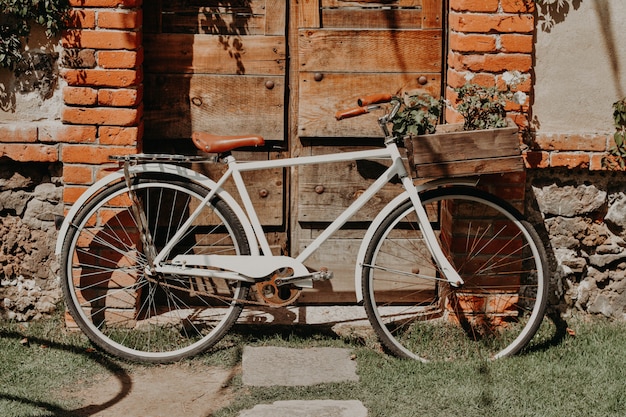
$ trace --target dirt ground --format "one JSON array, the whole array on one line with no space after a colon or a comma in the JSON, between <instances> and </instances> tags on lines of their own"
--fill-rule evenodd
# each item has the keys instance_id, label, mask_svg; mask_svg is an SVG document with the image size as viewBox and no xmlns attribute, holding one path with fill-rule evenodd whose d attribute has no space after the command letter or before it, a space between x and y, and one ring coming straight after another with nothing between
<instances>
[{"instance_id":1,"label":"dirt ground","mask_svg":"<svg viewBox=\"0 0 626 417\"><path fill-rule=\"evenodd\" d=\"M71 412L74 417L116 417L120 416L163 417L208 417L215 411L229 404L233 399L232 393L228 387L237 369L207 368L195 369L187 365L174 364L136 369L126 373L108 375L97 382L91 382L84 388L79 388L67 393L67 397L78 401L82 405Z\"/></svg>"}]
</instances>

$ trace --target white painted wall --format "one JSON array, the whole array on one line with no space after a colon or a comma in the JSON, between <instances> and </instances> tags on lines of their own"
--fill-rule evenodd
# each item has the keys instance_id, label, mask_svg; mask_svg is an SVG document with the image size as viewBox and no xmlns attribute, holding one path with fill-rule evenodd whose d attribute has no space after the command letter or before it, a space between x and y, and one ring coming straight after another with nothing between
<instances>
[{"instance_id":1,"label":"white painted wall","mask_svg":"<svg viewBox=\"0 0 626 417\"><path fill-rule=\"evenodd\" d=\"M537 121L538 133L572 133L589 134L613 132L612 103L626 96L626 16L626 0L562 0L569 10L560 23L556 22L549 32L537 27L534 102L532 108L533 118Z\"/></svg>"}]
</instances>

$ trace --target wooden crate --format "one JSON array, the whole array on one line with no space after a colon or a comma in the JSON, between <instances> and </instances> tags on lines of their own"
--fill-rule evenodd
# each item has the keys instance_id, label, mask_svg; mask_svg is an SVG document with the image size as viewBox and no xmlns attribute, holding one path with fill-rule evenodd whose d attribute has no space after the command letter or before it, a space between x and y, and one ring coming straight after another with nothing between
<instances>
[{"instance_id":1,"label":"wooden crate","mask_svg":"<svg viewBox=\"0 0 626 417\"><path fill-rule=\"evenodd\" d=\"M414 178L434 178L468 176L485 174L524 171L524 164L521 154L517 125L509 119L508 126L504 128L469 131L462 131L463 124L449 124L437 126L437 133L417 136L409 136L404 139L408 160Z\"/></svg>"}]
</instances>

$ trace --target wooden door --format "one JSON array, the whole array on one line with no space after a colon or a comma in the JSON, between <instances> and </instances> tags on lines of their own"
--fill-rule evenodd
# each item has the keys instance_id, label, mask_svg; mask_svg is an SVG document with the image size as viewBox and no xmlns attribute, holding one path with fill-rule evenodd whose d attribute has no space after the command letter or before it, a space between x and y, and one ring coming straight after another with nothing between
<instances>
[{"instance_id":1,"label":"wooden door","mask_svg":"<svg viewBox=\"0 0 626 417\"><path fill-rule=\"evenodd\" d=\"M190 139L192 131L206 131L218 134L260 134L269 142L284 146L286 137L284 128L287 63L286 21L287 5L283 0L153 0L144 2L145 93L144 102L144 118L145 124L144 149L154 152L192 152ZM245 174L251 196L259 210L261 221L272 230L269 237L279 253L286 243L284 210L286 179L282 169ZM282 156L265 148L259 152L243 152L239 156L249 159L266 159ZM193 168L214 177L223 170L222 166L201 164Z\"/></svg>"},{"instance_id":2,"label":"wooden door","mask_svg":"<svg viewBox=\"0 0 626 417\"><path fill-rule=\"evenodd\" d=\"M375 117L362 117L338 122L333 118L336 110L355 106L358 96L383 92L394 93L422 88L439 97L442 86L442 0L154 0L144 2L145 84L145 149L153 151L175 151L185 147L193 130L205 130L220 134L261 134L271 143L267 148L244 153L243 157L260 159L319 154L381 145ZM370 182L380 166L377 161L361 161L352 163L255 173L247 176L251 194L276 251L295 255L317 235L321 227L334 219ZM393 184L363 209L355 219L306 264L315 267L326 267L335 272L335 279L302 294L301 302L354 302L353 269L357 249L368 221L398 190ZM199 166L199 170L214 174L207 166Z\"/></svg>"},{"instance_id":3,"label":"wooden door","mask_svg":"<svg viewBox=\"0 0 626 417\"><path fill-rule=\"evenodd\" d=\"M376 114L336 122L334 116L336 110L354 107L359 96L380 93L399 93L418 89L427 91L436 97L440 96L442 87L442 30L443 12L441 0L309 0L298 3L297 64L292 62L298 82L296 137L291 148L301 155L315 155L382 145ZM293 179L293 231L291 236L298 251L306 247L320 232L321 227L331 222L360 195L382 169L380 161L358 161L319 167L307 167L299 169ZM354 302L354 269L356 255L369 222L387 202L401 191L399 185L389 185L365 206L352 221L308 260L307 265L316 269L325 267L335 273L333 281L318 284L313 291L305 291L299 301L306 303L329 303Z\"/></svg>"}]
</instances>

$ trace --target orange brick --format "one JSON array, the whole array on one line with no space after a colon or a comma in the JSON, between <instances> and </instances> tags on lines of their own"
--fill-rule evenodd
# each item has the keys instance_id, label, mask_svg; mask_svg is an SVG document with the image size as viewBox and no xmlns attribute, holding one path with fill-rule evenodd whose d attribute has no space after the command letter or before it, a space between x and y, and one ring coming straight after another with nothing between
<instances>
[{"instance_id":1,"label":"orange brick","mask_svg":"<svg viewBox=\"0 0 626 417\"><path fill-rule=\"evenodd\" d=\"M509 70L517 70L524 73L529 72L532 68L532 56L527 54L477 54L463 55L452 52L450 53L449 66L460 71L462 70L474 72L490 72L497 73Z\"/></svg>"},{"instance_id":2,"label":"orange brick","mask_svg":"<svg viewBox=\"0 0 626 417\"><path fill-rule=\"evenodd\" d=\"M617 162L613 156L605 153L595 153L591 155L590 165L589 170L606 170L611 168L605 167L604 159L607 158L609 159L609 165L617 167Z\"/></svg>"},{"instance_id":3,"label":"orange brick","mask_svg":"<svg viewBox=\"0 0 626 417\"><path fill-rule=\"evenodd\" d=\"M43 142L54 142L77 143L94 143L96 140L96 136L97 128L94 126L80 126L57 124L52 125L44 125L39 127L39 139Z\"/></svg>"},{"instance_id":4,"label":"orange brick","mask_svg":"<svg viewBox=\"0 0 626 417\"><path fill-rule=\"evenodd\" d=\"M33 125L27 126L15 124L2 124L0 127L0 143L12 142L13 143L32 143L37 141L38 137L38 132L37 127Z\"/></svg>"},{"instance_id":5,"label":"orange brick","mask_svg":"<svg viewBox=\"0 0 626 417\"><path fill-rule=\"evenodd\" d=\"M500 14L459 13L451 12L449 18L449 25L450 29L457 32L474 33L532 33L534 29L534 20L532 15Z\"/></svg>"},{"instance_id":6,"label":"orange brick","mask_svg":"<svg viewBox=\"0 0 626 417\"><path fill-rule=\"evenodd\" d=\"M533 151L528 151L524 153L523 152L523 156L525 163L526 168L547 168L550 166L549 157L549 152Z\"/></svg>"},{"instance_id":7,"label":"orange brick","mask_svg":"<svg viewBox=\"0 0 626 417\"><path fill-rule=\"evenodd\" d=\"M71 144L63 146L61 154L64 163L79 163L102 164L111 162L108 156L131 154L136 152L134 147L95 146L87 145L77 145Z\"/></svg>"},{"instance_id":8,"label":"orange brick","mask_svg":"<svg viewBox=\"0 0 626 417\"><path fill-rule=\"evenodd\" d=\"M450 9L456 11L486 12L496 12L498 9L499 0L449 0Z\"/></svg>"},{"instance_id":9,"label":"orange brick","mask_svg":"<svg viewBox=\"0 0 626 417\"><path fill-rule=\"evenodd\" d=\"M63 199L64 203L72 204L86 191L88 187L84 186L78 186L76 187L72 186L68 186L67 183L63 190Z\"/></svg>"},{"instance_id":10,"label":"orange brick","mask_svg":"<svg viewBox=\"0 0 626 417\"><path fill-rule=\"evenodd\" d=\"M501 44L500 51L510 53L532 53L534 45L533 35L517 34L502 34L500 38Z\"/></svg>"},{"instance_id":11,"label":"orange brick","mask_svg":"<svg viewBox=\"0 0 626 417\"><path fill-rule=\"evenodd\" d=\"M96 15L95 11L91 10L81 9L71 9L69 12L68 18L66 22L67 28L86 29L91 29L95 28Z\"/></svg>"},{"instance_id":12,"label":"orange brick","mask_svg":"<svg viewBox=\"0 0 626 417\"><path fill-rule=\"evenodd\" d=\"M142 79L142 72L138 70L121 69L115 70L85 69L69 69L62 71L62 75L70 86L87 86L110 87L129 87L139 85Z\"/></svg>"},{"instance_id":13,"label":"orange brick","mask_svg":"<svg viewBox=\"0 0 626 417\"><path fill-rule=\"evenodd\" d=\"M606 150L607 138L606 136L570 134L555 134L549 135L544 134L536 136L535 142L539 147L540 149L550 151L590 151L603 152Z\"/></svg>"},{"instance_id":14,"label":"orange brick","mask_svg":"<svg viewBox=\"0 0 626 417\"><path fill-rule=\"evenodd\" d=\"M501 7L503 12L508 13L533 13L535 10L535 0L500 0Z\"/></svg>"},{"instance_id":15,"label":"orange brick","mask_svg":"<svg viewBox=\"0 0 626 417\"><path fill-rule=\"evenodd\" d=\"M125 107L133 107L139 104L142 99L142 91L140 87L139 89L100 89L98 92L98 104L102 106Z\"/></svg>"},{"instance_id":16,"label":"orange brick","mask_svg":"<svg viewBox=\"0 0 626 417\"><path fill-rule=\"evenodd\" d=\"M120 146L127 145L132 146L136 145L139 139L140 127L128 127L106 126L99 127L99 143L102 145L115 145Z\"/></svg>"},{"instance_id":17,"label":"orange brick","mask_svg":"<svg viewBox=\"0 0 626 417\"><path fill-rule=\"evenodd\" d=\"M96 170L96 181L97 181L109 175L113 172L117 171L120 168L116 165L117 166L110 166L104 165L99 167L100 168ZM132 152L135 153L137 152Z\"/></svg>"},{"instance_id":18,"label":"orange brick","mask_svg":"<svg viewBox=\"0 0 626 417\"><path fill-rule=\"evenodd\" d=\"M512 91L520 91L530 93L532 88L532 78L531 74L527 73L522 73L521 76L522 79L520 83L511 87ZM496 75L496 84L500 90L506 90L507 88L506 82L504 80L502 75Z\"/></svg>"},{"instance_id":19,"label":"orange brick","mask_svg":"<svg viewBox=\"0 0 626 417\"><path fill-rule=\"evenodd\" d=\"M564 167L572 169L573 168L589 168L590 161L590 157L587 153L557 152L553 152L550 156L550 167Z\"/></svg>"},{"instance_id":20,"label":"orange brick","mask_svg":"<svg viewBox=\"0 0 626 417\"><path fill-rule=\"evenodd\" d=\"M507 112L507 117L512 119L515 123L520 129L524 129L528 127L529 126L528 115L525 113L509 112L508 114ZM524 106L525 109L528 106Z\"/></svg>"},{"instance_id":21,"label":"orange brick","mask_svg":"<svg viewBox=\"0 0 626 417\"><path fill-rule=\"evenodd\" d=\"M89 166L79 165L65 164L63 168L63 179L64 183L69 184L89 184L93 183L93 167Z\"/></svg>"},{"instance_id":22,"label":"orange brick","mask_svg":"<svg viewBox=\"0 0 626 417\"><path fill-rule=\"evenodd\" d=\"M453 88L458 88L463 86L469 81L465 78L467 74L473 74L470 72L460 72L450 67L447 72L447 85ZM470 82L474 84L481 85L486 87L490 87L495 86L496 80L496 75L489 73L479 73L474 75Z\"/></svg>"},{"instance_id":23,"label":"orange brick","mask_svg":"<svg viewBox=\"0 0 626 417\"><path fill-rule=\"evenodd\" d=\"M48 145L29 143L30 144L12 143L0 143L0 157L7 157L15 161L24 162L58 162L58 147L55 145Z\"/></svg>"},{"instance_id":24,"label":"orange brick","mask_svg":"<svg viewBox=\"0 0 626 417\"><path fill-rule=\"evenodd\" d=\"M139 109L125 108L119 108L99 107L95 108L73 107L65 107L62 113L62 120L64 123L88 125L103 125L132 126L136 125L139 121L141 113Z\"/></svg>"},{"instance_id":25,"label":"orange brick","mask_svg":"<svg viewBox=\"0 0 626 417\"><path fill-rule=\"evenodd\" d=\"M116 11L108 10L99 11L97 22L99 28L112 29L129 29L140 28L142 16L141 11L128 11L121 9L116 9Z\"/></svg>"},{"instance_id":26,"label":"orange brick","mask_svg":"<svg viewBox=\"0 0 626 417\"><path fill-rule=\"evenodd\" d=\"M496 52L496 39L495 35L473 34L468 35L452 32L449 37L449 48L452 50L462 52Z\"/></svg>"},{"instance_id":27,"label":"orange brick","mask_svg":"<svg viewBox=\"0 0 626 417\"><path fill-rule=\"evenodd\" d=\"M115 30L68 30L63 33L62 40L62 44L64 48L82 48L105 49L115 50L116 49L137 49L141 44L141 36L139 32L134 32Z\"/></svg>"},{"instance_id":28,"label":"orange brick","mask_svg":"<svg viewBox=\"0 0 626 417\"><path fill-rule=\"evenodd\" d=\"M76 87L68 86L63 88L63 99L65 104L74 105L81 105L86 106L93 105L97 104L97 97L98 93L96 89L85 87Z\"/></svg>"},{"instance_id":29,"label":"orange brick","mask_svg":"<svg viewBox=\"0 0 626 417\"><path fill-rule=\"evenodd\" d=\"M110 69L114 68L127 69L138 68L143 62L143 48L136 51L103 51L99 51L97 57L98 65L103 68Z\"/></svg>"}]
</instances>

